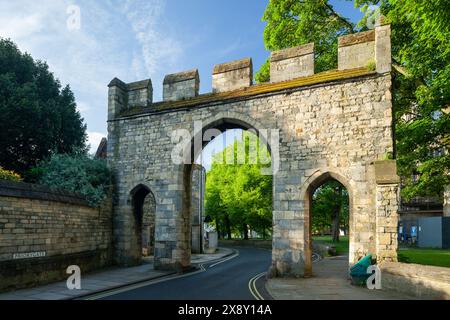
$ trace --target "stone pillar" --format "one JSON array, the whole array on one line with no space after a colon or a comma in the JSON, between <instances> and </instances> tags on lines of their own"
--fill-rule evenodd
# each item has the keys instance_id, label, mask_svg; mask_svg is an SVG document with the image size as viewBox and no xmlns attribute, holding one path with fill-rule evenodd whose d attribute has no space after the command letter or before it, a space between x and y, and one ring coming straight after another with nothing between
<instances>
[{"instance_id":1,"label":"stone pillar","mask_svg":"<svg viewBox=\"0 0 450 320\"><path fill-rule=\"evenodd\" d=\"M396 160L374 161L376 184L376 254L378 262L386 261L397 262L398 234L398 222L399 194L400 190L399 183L400 180L396 172Z\"/></svg>"},{"instance_id":2,"label":"stone pillar","mask_svg":"<svg viewBox=\"0 0 450 320\"><path fill-rule=\"evenodd\" d=\"M148 107L152 102L152 96L153 94L152 83L150 79L135 82L127 84L115 77L109 84L108 101L108 120L112 120L123 111L129 108L138 107Z\"/></svg>"},{"instance_id":3,"label":"stone pillar","mask_svg":"<svg viewBox=\"0 0 450 320\"><path fill-rule=\"evenodd\" d=\"M375 28L375 52L376 70L378 73L382 73L391 72L391 32L390 25L380 25Z\"/></svg>"},{"instance_id":4,"label":"stone pillar","mask_svg":"<svg viewBox=\"0 0 450 320\"><path fill-rule=\"evenodd\" d=\"M192 198L191 191L192 178L191 174L192 166L188 165L178 166L176 165L170 166L163 167L164 175L164 184L158 191L158 196L160 200L157 200L155 242L154 269L183 271L190 267L191 247L191 219L190 210Z\"/></svg>"},{"instance_id":5,"label":"stone pillar","mask_svg":"<svg viewBox=\"0 0 450 320\"><path fill-rule=\"evenodd\" d=\"M108 120L112 120L126 107L127 103L127 85L118 78L114 78L108 85L109 90L108 91Z\"/></svg>"},{"instance_id":6,"label":"stone pillar","mask_svg":"<svg viewBox=\"0 0 450 320\"><path fill-rule=\"evenodd\" d=\"M443 198L443 216L446 217L450 217L450 186L446 186L444 191Z\"/></svg>"},{"instance_id":7,"label":"stone pillar","mask_svg":"<svg viewBox=\"0 0 450 320\"><path fill-rule=\"evenodd\" d=\"M191 253L202 253L203 233L203 226L204 204L205 177L205 169L200 165L193 165L192 186L192 196L191 219L192 224L191 241Z\"/></svg>"}]
</instances>

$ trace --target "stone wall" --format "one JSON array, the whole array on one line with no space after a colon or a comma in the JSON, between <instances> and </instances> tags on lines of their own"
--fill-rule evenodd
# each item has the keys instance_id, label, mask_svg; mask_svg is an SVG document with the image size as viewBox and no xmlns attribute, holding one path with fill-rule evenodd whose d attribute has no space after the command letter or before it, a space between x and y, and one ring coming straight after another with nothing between
<instances>
[{"instance_id":1,"label":"stone wall","mask_svg":"<svg viewBox=\"0 0 450 320\"><path fill-rule=\"evenodd\" d=\"M395 262L385 262L380 265L381 275L381 280L382 288L385 289L394 290L406 294L414 296L421 299L450 299L450 275L449 268L423 265L401 263Z\"/></svg>"},{"instance_id":2,"label":"stone wall","mask_svg":"<svg viewBox=\"0 0 450 320\"><path fill-rule=\"evenodd\" d=\"M102 208L91 208L84 199L79 195L63 191L55 191L42 186L4 181L0 181L0 290L12 289L46 283L66 278L66 268L70 265L79 265L82 272L87 272L110 264L112 259L112 235L111 202L106 200Z\"/></svg>"},{"instance_id":3,"label":"stone wall","mask_svg":"<svg viewBox=\"0 0 450 320\"><path fill-rule=\"evenodd\" d=\"M154 254L155 238L154 240L155 226L155 209L156 207L155 200L152 194L148 194L145 198L143 206L142 229L142 256L150 256Z\"/></svg>"},{"instance_id":4,"label":"stone wall","mask_svg":"<svg viewBox=\"0 0 450 320\"><path fill-rule=\"evenodd\" d=\"M391 241L395 233L390 229L396 222L396 182L388 183L377 178L375 162L394 152L392 118L391 74L387 68L383 73L363 68L336 70L268 84L251 85L251 61L247 59L217 66L213 70L213 93L185 100L156 103L141 109L127 110L116 96L119 87L110 85L110 97L108 131L108 163L115 175L116 197L114 216L117 263L129 262L130 235L134 234L130 201L130 191L139 184L145 185L156 197L156 231L155 268L183 269L190 265L192 202L191 165L179 160L193 160L201 150L203 134L209 129L224 130L230 128L255 129L269 145L272 155L273 173L273 234L272 267L277 275L303 275L311 264L310 249L310 198L313 188L333 178L341 182L349 191L350 203L350 264L369 252L395 262L395 242ZM361 64L366 65L379 49L375 47ZM381 31L386 31L384 26L375 30L375 40ZM383 63L390 60L390 56L378 56ZM378 43L369 37L370 46ZM389 244L385 238L384 233L389 234ZM387 214L392 218L384 219L382 214ZM379 193L384 198L377 202ZM200 148L195 144L200 139Z\"/></svg>"}]
</instances>

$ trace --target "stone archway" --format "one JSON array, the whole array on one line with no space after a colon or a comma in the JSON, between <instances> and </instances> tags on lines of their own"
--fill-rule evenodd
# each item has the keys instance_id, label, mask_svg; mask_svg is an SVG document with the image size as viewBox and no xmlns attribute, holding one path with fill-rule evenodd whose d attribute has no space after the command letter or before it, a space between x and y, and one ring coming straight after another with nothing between
<instances>
[{"instance_id":1,"label":"stone archway","mask_svg":"<svg viewBox=\"0 0 450 320\"><path fill-rule=\"evenodd\" d=\"M190 265L190 256L192 251L192 239L196 237L192 233L193 227L188 223L192 220L193 212L192 208L193 204L192 202L195 197L192 196L192 189L193 175L196 169L196 165L192 163L210 140L203 141L204 134L210 129L216 129L222 133L230 129L235 129L250 130L257 135L268 148L271 158L272 164L278 161L278 155L272 153L270 141L270 135L263 131L261 125L254 120L247 116L236 112L220 112L215 117L209 118L207 122L202 123L202 127L194 136L184 148L184 150L191 150L184 153L190 156L185 160L185 164L179 165L178 169L181 173L180 178L180 183L182 191L182 208L181 212L182 244L181 246L182 250L180 256L183 257L181 265ZM194 145L196 138L201 140L202 144L200 149L196 149Z\"/></svg>"},{"instance_id":2,"label":"stone archway","mask_svg":"<svg viewBox=\"0 0 450 320\"><path fill-rule=\"evenodd\" d=\"M133 231L137 222L131 206L130 190L143 181L151 186L157 197L156 214L155 269L184 269L190 267L191 229L191 186L192 158L182 164L172 159L174 150L192 150L192 135L201 139L204 130L213 126L275 129L280 132L276 143L269 142L273 165L276 161L279 168L273 179L273 210L272 275L303 276L309 254L305 254L305 223L309 227L305 214L307 187L325 172L339 172L344 179L336 179L344 184L348 181L352 205L350 253L350 264L369 253L376 254L379 261L396 260L397 236L396 227L399 181L395 171L395 160L384 160L388 154L395 154L392 121L392 81L390 71L390 26L378 26L374 30L358 35L345 35L338 43L338 69L314 75L314 46L310 44L273 53L271 83L252 85L252 65L250 59L216 65L212 73L213 93L199 94L199 77L196 71L167 75L164 84L163 102L153 102L153 89L150 79L126 84L115 77L110 83L108 97L108 164L115 176L114 231L115 261L123 265L129 265L141 257ZM189 141L185 144L174 138L175 131L182 131ZM375 70L366 69L368 62L376 62ZM196 121L205 122L196 130ZM357 61L347 59L358 56ZM273 151L273 147L278 148L279 153Z\"/></svg>"},{"instance_id":3,"label":"stone archway","mask_svg":"<svg viewBox=\"0 0 450 320\"><path fill-rule=\"evenodd\" d=\"M154 195L150 189L150 188L143 184L139 184L130 191L131 209L132 213L131 218L131 229L129 247L129 256L131 259L131 264L140 264L143 255L151 255L154 250L154 237L155 223L156 203Z\"/></svg>"},{"instance_id":4,"label":"stone archway","mask_svg":"<svg viewBox=\"0 0 450 320\"><path fill-rule=\"evenodd\" d=\"M305 237L304 248L304 276L312 276L312 256L313 252L312 243L312 197L316 189L328 182L333 180L337 181L347 189L349 197L349 244L352 248L352 241L354 241L353 234L353 193L350 181L341 175L333 171L331 171L327 170L318 170L304 183L301 194L304 200L304 233Z\"/></svg>"},{"instance_id":5,"label":"stone archway","mask_svg":"<svg viewBox=\"0 0 450 320\"><path fill-rule=\"evenodd\" d=\"M145 198L143 206L142 229L141 233L142 243L142 256L150 256L154 255L155 241L155 230L156 210L156 206L155 199L151 191Z\"/></svg>"}]
</instances>

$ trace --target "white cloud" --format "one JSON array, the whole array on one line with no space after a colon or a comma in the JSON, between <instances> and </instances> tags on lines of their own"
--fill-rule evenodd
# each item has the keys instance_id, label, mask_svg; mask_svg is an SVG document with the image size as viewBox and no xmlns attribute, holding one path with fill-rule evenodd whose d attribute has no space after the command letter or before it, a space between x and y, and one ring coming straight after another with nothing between
<instances>
[{"instance_id":1,"label":"white cloud","mask_svg":"<svg viewBox=\"0 0 450 320\"><path fill-rule=\"evenodd\" d=\"M155 100L161 98L162 76L160 69L175 64L182 53L181 43L176 36L167 31L164 19L164 2L160 0L144 0L117 2L113 1L69 0L57 0L37 1L17 0L15 1L0 1L0 37L9 37L18 45L20 50L29 52L34 58L47 61L51 70L63 85L69 83L75 95L79 110L88 125L88 130L92 132L106 131L107 103L107 85L112 78L118 77L127 82L151 78L154 86ZM68 6L76 4L80 7L81 17L81 28L77 30L68 30L67 21L70 16L67 11Z\"/></svg>"},{"instance_id":2,"label":"white cloud","mask_svg":"<svg viewBox=\"0 0 450 320\"><path fill-rule=\"evenodd\" d=\"M102 138L106 138L108 136L104 133L98 132L89 132L88 130L88 145L90 146L90 150L89 153L94 154L95 154L100 143L102 139Z\"/></svg>"}]
</instances>

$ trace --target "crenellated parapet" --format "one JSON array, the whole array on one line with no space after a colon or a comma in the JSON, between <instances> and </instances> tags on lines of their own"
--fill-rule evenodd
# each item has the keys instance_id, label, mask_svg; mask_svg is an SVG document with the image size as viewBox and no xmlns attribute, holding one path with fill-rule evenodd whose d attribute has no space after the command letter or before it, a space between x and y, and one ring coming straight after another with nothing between
<instances>
[{"instance_id":1,"label":"crenellated parapet","mask_svg":"<svg viewBox=\"0 0 450 320\"><path fill-rule=\"evenodd\" d=\"M153 94L153 89L151 79L129 83L127 84L115 77L109 84L108 101L108 120L114 119L116 115L128 109L135 108L141 108L146 107L152 104Z\"/></svg>"},{"instance_id":2,"label":"crenellated parapet","mask_svg":"<svg viewBox=\"0 0 450 320\"><path fill-rule=\"evenodd\" d=\"M315 74L315 61L314 42L295 47L272 52L270 58L270 82L265 84L253 84L253 72L252 59L248 58L215 65L212 74L212 93L199 95L200 78L197 69L166 75L163 84L163 102L152 103L152 84L150 79L127 84L116 78L109 83L109 108L108 119L111 120L121 115L128 115L136 113L157 111L163 109L185 106L192 106L212 100L234 98L240 95L251 95L289 88L293 86L310 85L318 83L343 79L354 76L360 76L362 72L383 74L391 71L391 58L390 25L379 25L372 30L338 37L338 69Z\"/></svg>"},{"instance_id":3,"label":"crenellated parapet","mask_svg":"<svg viewBox=\"0 0 450 320\"><path fill-rule=\"evenodd\" d=\"M174 101L192 98L198 96L200 83L198 70L196 69L186 71L173 74L166 75L164 79L163 86L163 101Z\"/></svg>"},{"instance_id":4,"label":"crenellated parapet","mask_svg":"<svg viewBox=\"0 0 450 320\"><path fill-rule=\"evenodd\" d=\"M213 93L217 93L221 92L238 90L249 86L252 84L253 74L252 62L251 58L246 58L244 59L230 62L217 65L214 66L212 78L212 89Z\"/></svg>"},{"instance_id":5,"label":"crenellated parapet","mask_svg":"<svg viewBox=\"0 0 450 320\"><path fill-rule=\"evenodd\" d=\"M297 78L310 76L314 74L314 43L308 43L308 44L272 52L270 59L270 82L278 82L285 81Z\"/></svg>"}]
</instances>

